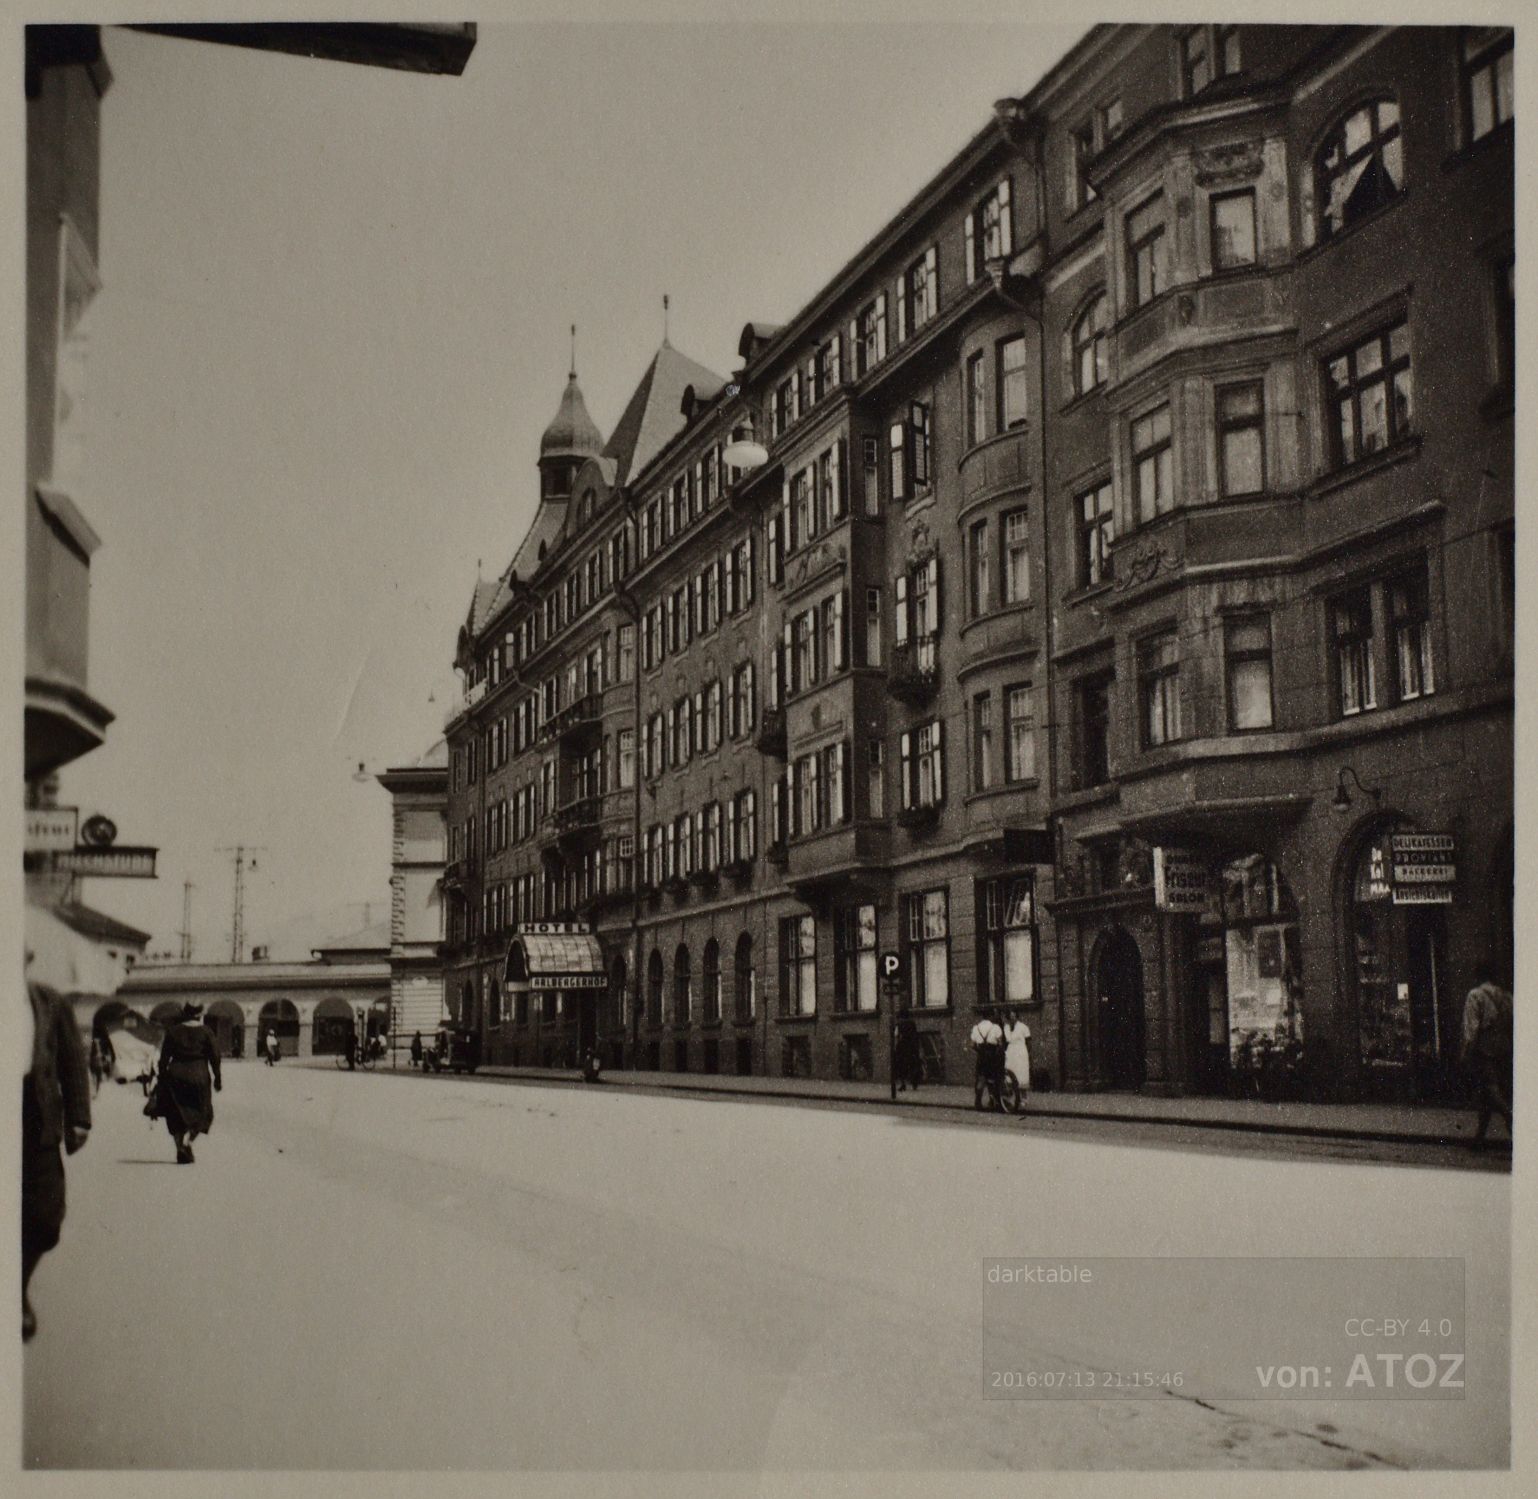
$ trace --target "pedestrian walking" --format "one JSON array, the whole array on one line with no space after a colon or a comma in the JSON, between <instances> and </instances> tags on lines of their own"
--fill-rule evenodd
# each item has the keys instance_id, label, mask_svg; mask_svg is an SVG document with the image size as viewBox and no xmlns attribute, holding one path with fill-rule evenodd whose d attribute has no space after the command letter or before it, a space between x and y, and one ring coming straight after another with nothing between
<instances>
[{"instance_id":1,"label":"pedestrian walking","mask_svg":"<svg viewBox=\"0 0 1538 1499\"><path fill-rule=\"evenodd\" d=\"M1478 1116L1476 1132L1471 1143L1476 1149L1483 1144L1494 1113L1504 1118L1509 1138L1512 1134L1513 1017L1511 993L1499 985L1493 965L1484 960L1475 969L1475 986L1467 995L1464 1004L1461 1060L1473 1090Z\"/></svg>"},{"instance_id":2,"label":"pedestrian walking","mask_svg":"<svg viewBox=\"0 0 1538 1499\"><path fill-rule=\"evenodd\" d=\"M983 1109L985 1096L990 1100L990 1108L1002 1109L1000 1090L1003 1066L1004 1040L1002 1029L985 1010L972 1029L970 1037L975 1059L974 1094L975 1108Z\"/></svg>"},{"instance_id":3,"label":"pedestrian walking","mask_svg":"<svg viewBox=\"0 0 1538 1499\"><path fill-rule=\"evenodd\" d=\"M211 1129L213 1110L211 1092L222 1089L220 1057L212 1034L202 1022L202 1005L185 1003L179 1020L168 1028L162 1045L158 1089L160 1112L175 1142L177 1164L194 1164L192 1140Z\"/></svg>"},{"instance_id":4,"label":"pedestrian walking","mask_svg":"<svg viewBox=\"0 0 1538 1499\"><path fill-rule=\"evenodd\" d=\"M413 1036L410 1046L410 1059L412 1068L420 1068L423 1057L423 1043L421 1034L418 1030Z\"/></svg>"},{"instance_id":5,"label":"pedestrian walking","mask_svg":"<svg viewBox=\"0 0 1538 1499\"><path fill-rule=\"evenodd\" d=\"M1004 1048L1004 1068L1016 1078L1022 1109L1028 1096L1030 1085L1030 1056L1028 1043L1031 1033L1020 1010L1006 1012L1002 1029Z\"/></svg>"},{"instance_id":6,"label":"pedestrian walking","mask_svg":"<svg viewBox=\"0 0 1538 1499\"><path fill-rule=\"evenodd\" d=\"M28 982L26 1016L32 1034L23 1038L22 1054L30 1058L22 1092L22 1331L24 1342L36 1334L37 1320L29 1298L29 1283L42 1256L58 1244L65 1211L65 1174L61 1149L72 1155L85 1145L91 1125L90 1098L86 1053L70 1007L56 991L44 984Z\"/></svg>"},{"instance_id":7,"label":"pedestrian walking","mask_svg":"<svg viewBox=\"0 0 1538 1499\"><path fill-rule=\"evenodd\" d=\"M917 1026L911 1017L905 1016L899 1019L897 1026L893 1065L898 1091L909 1089L916 1091L922 1078L922 1059Z\"/></svg>"},{"instance_id":8,"label":"pedestrian walking","mask_svg":"<svg viewBox=\"0 0 1538 1499\"><path fill-rule=\"evenodd\" d=\"M275 1031L270 1029L266 1033L264 1042L265 1054L265 1061L268 1066L276 1065L280 1052L280 1043Z\"/></svg>"}]
</instances>

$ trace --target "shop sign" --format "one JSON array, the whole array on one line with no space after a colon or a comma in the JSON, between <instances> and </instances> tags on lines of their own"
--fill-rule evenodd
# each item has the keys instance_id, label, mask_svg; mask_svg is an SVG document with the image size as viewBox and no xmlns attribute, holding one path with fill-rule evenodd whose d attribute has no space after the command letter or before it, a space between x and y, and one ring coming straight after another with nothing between
<instances>
[{"instance_id":1,"label":"shop sign","mask_svg":"<svg viewBox=\"0 0 1538 1499\"><path fill-rule=\"evenodd\" d=\"M579 973L575 974L535 974L527 981L530 989L539 990L598 989L606 987L606 976L599 974Z\"/></svg>"},{"instance_id":2,"label":"shop sign","mask_svg":"<svg viewBox=\"0 0 1538 1499\"><path fill-rule=\"evenodd\" d=\"M1456 874L1454 835L1447 833L1395 833L1391 837L1393 904L1451 904Z\"/></svg>"},{"instance_id":3,"label":"shop sign","mask_svg":"<svg viewBox=\"0 0 1538 1499\"><path fill-rule=\"evenodd\" d=\"M30 809L26 811L24 842L24 852L58 852L75 848L78 808L53 807L44 809Z\"/></svg>"},{"instance_id":4,"label":"shop sign","mask_svg":"<svg viewBox=\"0 0 1538 1499\"><path fill-rule=\"evenodd\" d=\"M514 927L514 934L519 936L542 935L591 935L594 929L590 923L572 922L531 922L520 924Z\"/></svg>"},{"instance_id":5,"label":"shop sign","mask_svg":"<svg viewBox=\"0 0 1538 1499\"><path fill-rule=\"evenodd\" d=\"M1157 909L1177 914L1200 914L1207 910L1210 902L1211 877L1204 857L1191 850L1155 847L1153 851L1155 903Z\"/></svg>"},{"instance_id":6,"label":"shop sign","mask_svg":"<svg viewBox=\"0 0 1538 1499\"><path fill-rule=\"evenodd\" d=\"M139 847L118 846L114 847L78 847L53 854L53 861L55 870L81 876L100 877L154 878L157 849Z\"/></svg>"}]
</instances>

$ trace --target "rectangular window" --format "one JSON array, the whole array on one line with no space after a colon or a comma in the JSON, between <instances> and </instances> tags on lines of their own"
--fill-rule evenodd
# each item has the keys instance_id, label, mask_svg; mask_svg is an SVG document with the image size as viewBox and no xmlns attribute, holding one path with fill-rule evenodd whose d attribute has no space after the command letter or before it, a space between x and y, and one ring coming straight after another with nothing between
<instances>
[{"instance_id":1,"label":"rectangular window","mask_svg":"<svg viewBox=\"0 0 1538 1499\"><path fill-rule=\"evenodd\" d=\"M1402 321L1326 362L1325 373L1330 410L1334 465L1345 466L1405 438L1411 432L1413 392L1408 326Z\"/></svg>"},{"instance_id":2,"label":"rectangular window","mask_svg":"<svg viewBox=\"0 0 1538 1499\"><path fill-rule=\"evenodd\" d=\"M1478 140L1512 119L1514 112L1513 76L1513 31L1508 28L1468 28L1463 34L1461 42L1462 73L1467 112L1466 125L1469 142Z\"/></svg>"},{"instance_id":3,"label":"rectangular window","mask_svg":"<svg viewBox=\"0 0 1538 1499\"><path fill-rule=\"evenodd\" d=\"M1260 493L1265 487L1264 411L1262 385L1258 381L1219 389L1215 392L1218 445L1220 492L1227 497Z\"/></svg>"},{"instance_id":4,"label":"rectangular window","mask_svg":"<svg viewBox=\"0 0 1538 1499\"><path fill-rule=\"evenodd\" d=\"M884 743L879 739L873 738L867 741L866 783L868 815L873 819L884 818Z\"/></svg>"},{"instance_id":5,"label":"rectangular window","mask_svg":"<svg viewBox=\"0 0 1538 1499\"><path fill-rule=\"evenodd\" d=\"M1217 270L1253 265L1256 260L1256 232L1255 199L1253 189L1213 195L1210 200L1210 219L1213 268Z\"/></svg>"},{"instance_id":6,"label":"rectangular window","mask_svg":"<svg viewBox=\"0 0 1538 1499\"><path fill-rule=\"evenodd\" d=\"M861 438L862 466L862 478L864 493L864 514L869 518L879 518L881 514L881 501L879 475L880 459L879 438L867 435Z\"/></svg>"},{"instance_id":7,"label":"rectangular window","mask_svg":"<svg viewBox=\"0 0 1538 1499\"><path fill-rule=\"evenodd\" d=\"M889 430L888 452L889 460L889 494L894 501L906 498L908 492L907 475L907 428L902 421L891 423Z\"/></svg>"},{"instance_id":8,"label":"rectangular window","mask_svg":"<svg viewBox=\"0 0 1538 1499\"><path fill-rule=\"evenodd\" d=\"M1166 404L1132 423L1131 436L1136 520L1145 525L1173 508L1172 451L1170 406Z\"/></svg>"},{"instance_id":9,"label":"rectangular window","mask_svg":"<svg viewBox=\"0 0 1538 1499\"><path fill-rule=\"evenodd\" d=\"M1167 283L1164 205L1162 194L1156 194L1127 216L1126 223L1129 306L1135 308L1144 305L1165 289Z\"/></svg>"},{"instance_id":10,"label":"rectangular window","mask_svg":"<svg viewBox=\"0 0 1538 1499\"><path fill-rule=\"evenodd\" d=\"M1179 659L1176 631L1169 631L1142 641L1138 647L1139 692L1142 711L1142 743L1146 750L1179 740L1181 735Z\"/></svg>"},{"instance_id":11,"label":"rectangular window","mask_svg":"<svg viewBox=\"0 0 1538 1499\"><path fill-rule=\"evenodd\" d=\"M1112 575L1111 543L1114 538L1113 489L1112 483L1108 480L1077 497L1076 506L1078 542L1078 570L1080 586L1087 587L1109 581Z\"/></svg>"},{"instance_id":12,"label":"rectangular window","mask_svg":"<svg viewBox=\"0 0 1538 1499\"><path fill-rule=\"evenodd\" d=\"M991 693L985 692L974 695L972 703L973 752L972 757L973 791L989 790L993 782L993 734Z\"/></svg>"},{"instance_id":13,"label":"rectangular window","mask_svg":"<svg viewBox=\"0 0 1538 1499\"><path fill-rule=\"evenodd\" d=\"M1028 531L1028 511L1023 508L1005 513L1002 519L1002 564L1004 603L1009 605L1026 603L1030 597L1030 577Z\"/></svg>"},{"instance_id":14,"label":"rectangular window","mask_svg":"<svg viewBox=\"0 0 1538 1499\"><path fill-rule=\"evenodd\" d=\"M1026 341L1023 336L1002 340L997 346L998 425L1001 432L1026 424L1028 417L1028 391L1026 361Z\"/></svg>"},{"instance_id":15,"label":"rectangular window","mask_svg":"<svg viewBox=\"0 0 1538 1499\"><path fill-rule=\"evenodd\" d=\"M1114 678L1112 673L1099 673L1077 683L1076 700L1078 723L1077 749L1079 789L1085 789L1105 784L1110 778L1110 753L1111 694Z\"/></svg>"},{"instance_id":16,"label":"rectangular window","mask_svg":"<svg viewBox=\"0 0 1538 1499\"><path fill-rule=\"evenodd\" d=\"M1234 732L1272 728L1274 719L1271 639L1269 615L1256 615L1227 619L1224 626L1225 655L1228 693L1229 728Z\"/></svg>"},{"instance_id":17,"label":"rectangular window","mask_svg":"<svg viewBox=\"0 0 1538 1499\"><path fill-rule=\"evenodd\" d=\"M909 422L911 450L911 471L915 489L922 489L930 483L931 432L930 407L924 403L915 402L911 404Z\"/></svg>"},{"instance_id":18,"label":"rectangular window","mask_svg":"<svg viewBox=\"0 0 1538 1499\"><path fill-rule=\"evenodd\" d=\"M867 666L879 667L882 663L882 591L878 586L866 589L865 640L865 654L864 661Z\"/></svg>"},{"instance_id":19,"label":"rectangular window","mask_svg":"<svg viewBox=\"0 0 1538 1499\"><path fill-rule=\"evenodd\" d=\"M834 1004L837 1011L875 1011L877 987L877 930L875 905L868 904L837 909L834 914L835 972Z\"/></svg>"},{"instance_id":20,"label":"rectangular window","mask_svg":"<svg viewBox=\"0 0 1538 1499\"><path fill-rule=\"evenodd\" d=\"M1214 77L1209 49L1210 45L1209 27L1199 25L1187 32L1181 40L1182 78L1185 97L1192 97L1207 87Z\"/></svg>"},{"instance_id":21,"label":"rectangular window","mask_svg":"<svg viewBox=\"0 0 1538 1499\"><path fill-rule=\"evenodd\" d=\"M1401 702L1431 695L1435 689L1432 649L1428 579L1426 571L1421 569L1393 579L1387 586L1388 614L1394 649L1396 699Z\"/></svg>"},{"instance_id":22,"label":"rectangular window","mask_svg":"<svg viewBox=\"0 0 1538 1499\"><path fill-rule=\"evenodd\" d=\"M968 357L965 369L967 429L967 441L969 446L979 443L987 436L986 380L983 353L979 352Z\"/></svg>"},{"instance_id":23,"label":"rectangular window","mask_svg":"<svg viewBox=\"0 0 1538 1499\"><path fill-rule=\"evenodd\" d=\"M984 519L974 522L968 531L968 602L969 618L977 618L991 611L989 556L988 522Z\"/></svg>"},{"instance_id":24,"label":"rectangular window","mask_svg":"<svg viewBox=\"0 0 1538 1499\"><path fill-rule=\"evenodd\" d=\"M814 1014L816 1009L816 942L814 917L808 914L784 918L780 922L780 982L782 1015L797 1016Z\"/></svg>"},{"instance_id":25,"label":"rectangular window","mask_svg":"<svg viewBox=\"0 0 1538 1499\"><path fill-rule=\"evenodd\" d=\"M618 751L617 759L618 789L626 789L634 786L635 766L635 753L634 730L627 728L618 731L617 740Z\"/></svg>"},{"instance_id":26,"label":"rectangular window","mask_svg":"<svg viewBox=\"0 0 1538 1499\"><path fill-rule=\"evenodd\" d=\"M1007 686L1004 695L1006 710L1006 779L1011 783L1032 780L1036 777L1034 716L1030 683Z\"/></svg>"},{"instance_id":27,"label":"rectangular window","mask_svg":"<svg viewBox=\"0 0 1538 1499\"><path fill-rule=\"evenodd\" d=\"M1033 876L1027 873L981 883L977 892L977 909L980 915L978 949L978 1001L982 1004L1021 1006L1035 1003L1035 956L1036 932Z\"/></svg>"},{"instance_id":28,"label":"rectangular window","mask_svg":"<svg viewBox=\"0 0 1538 1499\"><path fill-rule=\"evenodd\" d=\"M905 896L906 912L905 943L912 1005L917 1008L943 1008L949 1004L949 958L948 891L942 889Z\"/></svg>"},{"instance_id":29,"label":"rectangular window","mask_svg":"<svg viewBox=\"0 0 1538 1499\"><path fill-rule=\"evenodd\" d=\"M1342 717L1351 716L1376 707L1373 616L1370 588L1363 586L1351 590L1334 600L1331 606L1334 666L1336 679L1338 712Z\"/></svg>"},{"instance_id":30,"label":"rectangular window","mask_svg":"<svg viewBox=\"0 0 1538 1499\"><path fill-rule=\"evenodd\" d=\"M1091 118L1072 131L1069 138L1070 154L1070 172L1068 184L1068 208L1070 213L1088 204L1098 196L1088 177L1086 166L1096 153L1094 122Z\"/></svg>"},{"instance_id":31,"label":"rectangular window","mask_svg":"<svg viewBox=\"0 0 1538 1499\"><path fill-rule=\"evenodd\" d=\"M904 273L901 282L901 301L899 305L899 342L926 324L938 311L937 248L932 246L921 258L912 263Z\"/></svg>"}]
</instances>

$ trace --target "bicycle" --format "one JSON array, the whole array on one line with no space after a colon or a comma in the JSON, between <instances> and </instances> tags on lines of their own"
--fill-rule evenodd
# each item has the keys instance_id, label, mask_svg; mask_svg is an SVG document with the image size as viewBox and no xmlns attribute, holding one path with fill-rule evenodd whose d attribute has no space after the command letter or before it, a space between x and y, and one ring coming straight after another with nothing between
<instances>
[{"instance_id":1,"label":"bicycle","mask_svg":"<svg viewBox=\"0 0 1538 1499\"><path fill-rule=\"evenodd\" d=\"M376 1062L376 1057L367 1046L357 1045L338 1051L334 1056L335 1065L340 1070L353 1070L358 1067L372 1071Z\"/></svg>"}]
</instances>

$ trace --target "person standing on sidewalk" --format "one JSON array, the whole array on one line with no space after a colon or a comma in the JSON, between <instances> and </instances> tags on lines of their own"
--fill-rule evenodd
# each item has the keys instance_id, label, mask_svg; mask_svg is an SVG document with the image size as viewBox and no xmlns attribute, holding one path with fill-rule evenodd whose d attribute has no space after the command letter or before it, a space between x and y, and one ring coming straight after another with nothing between
<instances>
[{"instance_id":1,"label":"person standing on sidewalk","mask_svg":"<svg viewBox=\"0 0 1538 1499\"><path fill-rule=\"evenodd\" d=\"M1017 1082L1022 1111L1030 1089L1030 1057L1028 1043L1031 1033L1024 1020L1022 1012L1015 1010L1006 1012L1002 1031L1004 1047L1004 1068L1014 1075Z\"/></svg>"},{"instance_id":2,"label":"person standing on sidewalk","mask_svg":"<svg viewBox=\"0 0 1538 1499\"><path fill-rule=\"evenodd\" d=\"M411 1067L416 1068L421 1068L423 1056L423 1042L420 1030L414 1032L410 1046Z\"/></svg>"},{"instance_id":3,"label":"person standing on sidewalk","mask_svg":"<svg viewBox=\"0 0 1538 1499\"><path fill-rule=\"evenodd\" d=\"M192 1003L184 1004L179 1022L168 1028L161 1048L159 1094L162 1116L175 1142L177 1164L194 1164L192 1140L210 1130L213 1118L210 1082L214 1091L222 1089L220 1056L214 1038L202 1020L202 1006Z\"/></svg>"},{"instance_id":4,"label":"person standing on sidewalk","mask_svg":"<svg viewBox=\"0 0 1538 1499\"><path fill-rule=\"evenodd\" d=\"M58 1245L65 1209L65 1175L61 1146L72 1155L86 1143L91 1125L90 1090L85 1051L70 1007L57 992L44 984L27 982L30 1037L23 1036L23 1053L31 1059L22 1090L22 1330L24 1342L35 1334L37 1323L28 1292L31 1277L43 1255Z\"/></svg>"},{"instance_id":5,"label":"person standing on sidewalk","mask_svg":"<svg viewBox=\"0 0 1538 1499\"><path fill-rule=\"evenodd\" d=\"M265 1060L267 1065L274 1066L278 1060L280 1049L280 1043L275 1031L269 1028L265 1037Z\"/></svg>"},{"instance_id":6,"label":"person standing on sidewalk","mask_svg":"<svg viewBox=\"0 0 1538 1499\"><path fill-rule=\"evenodd\" d=\"M1476 1148L1483 1144L1493 1115L1499 1113L1505 1121L1509 1138L1512 1134L1513 1017L1511 993L1498 984L1493 964L1483 960L1475 969L1475 986L1466 997L1463 1016L1462 1063L1473 1087L1478 1115L1476 1132L1471 1143Z\"/></svg>"},{"instance_id":7,"label":"person standing on sidewalk","mask_svg":"<svg viewBox=\"0 0 1538 1499\"><path fill-rule=\"evenodd\" d=\"M969 1035L975 1058L974 1095L975 1108L983 1109L985 1095L989 1098L993 1109L1002 1109L1000 1086L1003 1067L1004 1035L1002 1028L984 1010Z\"/></svg>"}]
</instances>

